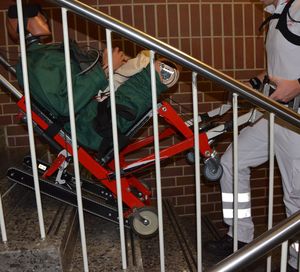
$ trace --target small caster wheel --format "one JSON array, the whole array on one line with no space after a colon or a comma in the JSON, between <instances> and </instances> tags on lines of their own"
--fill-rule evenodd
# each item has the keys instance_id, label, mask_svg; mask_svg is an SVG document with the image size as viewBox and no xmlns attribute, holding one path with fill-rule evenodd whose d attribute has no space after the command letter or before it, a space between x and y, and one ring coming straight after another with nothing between
<instances>
[{"instance_id":1,"label":"small caster wheel","mask_svg":"<svg viewBox=\"0 0 300 272\"><path fill-rule=\"evenodd\" d=\"M209 158L205 163L203 171L205 173L203 173L206 180L210 182L215 182L219 180L222 176L223 172L223 168L221 164L213 158Z\"/></svg>"},{"instance_id":2,"label":"small caster wheel","mask_svg":"<svg viewBox=\"0 0 300 272\"><path fill-rule=\"evenodd\" d=\"M188 152L186 155L186 159L188 163L192 165L195 164L195 153L192 151Z\"/></svg>"},{"instance_id":3,"label":"small caster wheel","mask_svg":"<svg viewBox=\"0 0 300 272\"><path fill-rule=\"evenodd\" d=\"M143 238L148 238L152 237L156 235L158 231L158 218L156 210L152 207L143 207L138 209L134 212L130 218L130 226L134 233Z\"/></svg>"}]
</instances>

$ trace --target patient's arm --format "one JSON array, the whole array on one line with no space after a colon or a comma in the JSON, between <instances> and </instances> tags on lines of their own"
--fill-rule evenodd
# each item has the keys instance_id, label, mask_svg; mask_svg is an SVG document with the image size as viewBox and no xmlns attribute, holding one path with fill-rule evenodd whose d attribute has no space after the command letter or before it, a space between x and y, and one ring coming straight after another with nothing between
<instances>
[{"instance_id":1,"label":"patient's arm","mask_svg":"<svg viewBox=\"0 0 300 272\"><path fill-rule=\"evenodd\" d=\"M113 68L114 72L116 70L125 63L126 63L129 58L129 57L125 55L123 51L119 50L118 46L113 49L112 55L113 59ZM103 69L106 73L107 75L108 71L108 56L107 49L104 49L103 53L102 66Z\"/></svg>"}]
</instances>

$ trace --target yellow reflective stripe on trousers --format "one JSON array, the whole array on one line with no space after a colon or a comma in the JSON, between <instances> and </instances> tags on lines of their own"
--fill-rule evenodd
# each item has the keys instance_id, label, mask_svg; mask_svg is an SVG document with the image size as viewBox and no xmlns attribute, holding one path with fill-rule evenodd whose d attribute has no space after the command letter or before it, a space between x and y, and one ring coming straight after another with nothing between
<instances>
[{"instance_id":1,"label":"yellow reflective stripe on trousers","mask_svg":"<svg viewBox=\"0 0 300 272\"><path fill-rule=\"evenodd\" d=\"M239 193L238 196L238 201L239 203L243 203L250 202L250 193ZM222 193L222 201L225 202L233 203L233 194L231 193Z\"/></svg>"},{"instance_id":2,"label":"yellow reflective stripe on trousers","mask_svg":"<svg viewBox=\"0 0 300 272\"><path fill-rule=\"evenodd\" d=\"M240 219L244 218L248 218L251 217L251 209L249 208L245 209L238 209L238 218ZM223 209L223 217L226 218L233 218L233 209Z\"/></svg>"}]
</instances>

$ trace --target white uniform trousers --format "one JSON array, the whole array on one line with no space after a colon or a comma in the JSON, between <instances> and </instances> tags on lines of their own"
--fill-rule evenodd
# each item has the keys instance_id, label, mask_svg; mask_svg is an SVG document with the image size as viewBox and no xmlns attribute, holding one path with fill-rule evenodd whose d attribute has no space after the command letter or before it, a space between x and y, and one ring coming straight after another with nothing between
<instances>
[{"instance_id":1,"label":"white uniform trousers","mask_svg":"<svg viewBox=\"0 0 300 272\"><path fill-rule=\"evenodd\" d=\"M238 229L238 240L247 243L252 241L254 236L254 227L251 215L250 178L250 173L251 167L255 167L260 165L269 160L269 121L263 118L253 125L245 128L241 131L238 140ZM274 128L275 154L281 174L283 187L284 201L287 216L291 215L300 209L300 130L286 124L282 120L277 120ZM233 154L232 145L230 145L222 157L221 162L224 172L220 182L222 193L223 215L225 223L229 225L229 231L228 233L231 237L233 233L232 227L233 223L233 165L232 160ZM296 267L296 262L297 254L294 248L290 252L291 257L289 263ZM265 197L268 198L268 190Z\"/></svg>"}]
</instances>

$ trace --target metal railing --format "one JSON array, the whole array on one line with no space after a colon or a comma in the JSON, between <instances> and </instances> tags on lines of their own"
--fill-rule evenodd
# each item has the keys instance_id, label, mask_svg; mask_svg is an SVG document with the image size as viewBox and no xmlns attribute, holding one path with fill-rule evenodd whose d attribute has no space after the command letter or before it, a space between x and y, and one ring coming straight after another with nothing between
<instances>
[{"instance_id":1,"label":"metal railing","mask_svg":"<svg viewBox=\"0 0 300 272\"><path fill-rule=\"evenodd\" d=\"M300 116L291 110L277 102L250 88L229 76L194 58L172 46L163 42L116 19L96 9L76 0L46 0L60 6L64 7L77 14L91 21L123 36L172 60L180 64L194 72L211 80L222 85L230 91L236 93L250 102L268 111L276 114L276 116L281 118L296 126L300 126Z\"/></svg>"},{"instance_id":2,"label":"metal railing","mask_svg":"<svg viewBox=\"0 0 300 272\"><path fill-rule=\"evenodd\" d=\"M250 88L238 81L171 46L99 11L76 0L47 0L62 7L62 11L64 18L64 27L66 27L66 14L69 10L107 29L107 36L109 63L109 70L110 80L112 83L111 42L110 32L113 31L147 48L151 49L151 69L152 79L154 79L154 68L153 64L154 52L164 56L180 64L193 71L193 97L194 123L198 124L198 112L197 89L196 78L198 74L220 84L235 94L234 97L234 121L235 133L237 133L237 122L236 118L237 106L237 97L239 96L296 126L300 126L300 117L297 113L254 90ZM213 268L211 271L232 271L242 265L247 265L256 258L267 252L295 234L300 228L300 214L297 213L263 235L243 249L239 251ZM201 193L200 186L196 186L197 194L197 219L198 271L202 271L201 243L200 198ZM162 229L162 220L160 220L160 240L161 262L161 271L165 271L164 258L164 249ZM200 180L199 155L197 151L195 157L197 162L195 167L196 185L200 185ZM154 127L157 127L156 112L155 107L156 98L154 88L152 88L152 93L154 117ZM155 146L156 160L159 162L159 146L158 136L156 131L155 136ZM197 125L194 126L195 139L195 150L199 150L198 145L199 133ZM122 249L123 270L127 268L126 257ZM84 270L88 271L87 255L84 251ZM116 124L114 124L114 141L117 146L117 141ZM159 181L160 177L159 170L159 163L156 163L157 180ZM114 96L113 83L110 89L112 98ZM159 218L161 218L161 205L158 205L159 213ZM121 243L125 243L122 238L123 235L120 227ZM115 112L112 112L113 120L116 119ZM0 77L1 82L5 85L6 81ZM84 226L80 234L84 237ZM158 192L158 201L161 201L161 196ZM120 175L119 171L116 171L116 177ZM21 0L17 0L18 5L21 5ZM68 36L66 29L64 35ZM120 196L117 201L122 201ZM119 188L118 195L121 195ZM152 81L152 86L156 85ZM118 156L117 151L114 156ZM157 182L158 187L161 185ZM75 131L75 127L71 130Z\"/></svg>"},{"instance_id":3,"label":"metal railing","mask_svg":"<svg viewBox=\"0 0 300 272\"><path fill-rule=\"evenodd\" d=\"M290 239L296 235L300 232L300 211L290 217L281 222L277 225L268 231L264 233L253 241L235 253L225 259L208 271L213 272L238 271L242 267L246 267L254 261L259 259L267 254L273 249L277 247L281 244Z\"/></svg>"}]
</instances>

